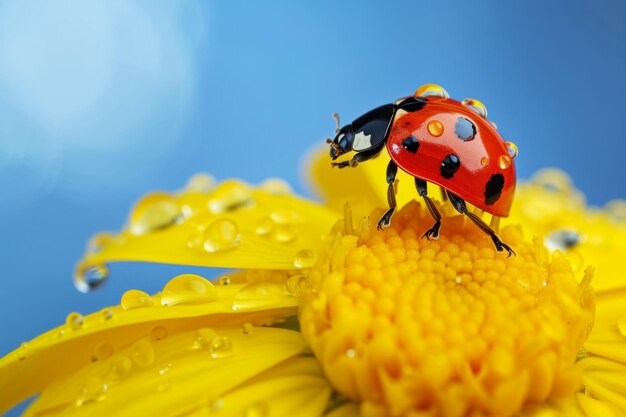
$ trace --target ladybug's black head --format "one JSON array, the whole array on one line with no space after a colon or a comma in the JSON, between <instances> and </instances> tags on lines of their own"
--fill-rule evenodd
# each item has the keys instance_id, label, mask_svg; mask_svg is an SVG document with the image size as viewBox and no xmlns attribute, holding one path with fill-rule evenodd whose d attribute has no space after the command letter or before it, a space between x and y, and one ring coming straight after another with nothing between
<instances>
[{"instance_id":1,"label":"ladybug's black head","mask_svg":"<svg viewBox=\"0 0 626 417\"><path fill-rule=\"evenodd\" d=\"M354 135L352 125L346 125L338 131L333 140L328 139L327 142L330 146L330 155L333 161L334 160L341 155L351 151L354 139Z\"/></svg>"}]
</instances>

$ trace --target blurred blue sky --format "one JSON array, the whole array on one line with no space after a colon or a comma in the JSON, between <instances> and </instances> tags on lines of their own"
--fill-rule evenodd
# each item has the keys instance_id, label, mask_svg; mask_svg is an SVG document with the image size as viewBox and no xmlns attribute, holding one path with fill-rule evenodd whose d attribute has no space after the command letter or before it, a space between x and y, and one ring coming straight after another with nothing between
<instances>
[{"instance_id":1,"label":"blurred blue sky","mask_svg":"<svg viewBox=\"0 0 626 417\"><path fill-rule=\"evenodd\" d=\"M332 112L339 112L345 122L376 106L412 93L419 85L430 82L443 85L454 98L474 97L484 101L505 139L516 142L521 152L516 160L519 177L526 178L539 168L553 165L566 170L595 206L615 198L625 198L626 4L623 0L439 2L429 1L368 2L218 1L203 2L127 1L33 1L4 0L0 2L0 290L0 355L62 321L71 310L86 313L117 302L124 289L137 286L150 292L158 291L168 278L189 268L137 265L114 265L109 283L102 291L85 296L74 289L71 277L74 262L81 256L87 238L96 231L120 229L133 202L142 194L155 189L176 190L194 173L205 171L220 179L236 176L255 183L272 176L284 177L303 193L299 169L304 151L333 133Z\"/></svg>"}]
</instances>

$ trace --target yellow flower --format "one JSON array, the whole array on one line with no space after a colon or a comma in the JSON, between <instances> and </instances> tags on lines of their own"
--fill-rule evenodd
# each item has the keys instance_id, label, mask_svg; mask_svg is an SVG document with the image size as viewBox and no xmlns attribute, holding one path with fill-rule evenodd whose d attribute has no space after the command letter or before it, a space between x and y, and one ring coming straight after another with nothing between
<instances>
[{"instance_id":1,"label":"yellow flower","mask_svg":"<svg viewBox=\"0 0 626 417\"><path fill-rule=\"evenodd\" d=\"M327 201L326 207L295 197L284 183L272 179L255 188L231 179L215 186L209 176L196 176L179 194L153 193L141 199L132 210L127 226L118 234L96 234L75 273L76 286L86 292L102 284L108 275L107 263L118 261L146 261L239 269L212 282L192 273L173 278L155 296L133 289L122 295L120 304L85 316L70 312L65 324L26 343L0 360L0 412L33 395L40 394L25 413L29 416L74 415L105 416L136 415L347 416L618 416L626 414L626 282L619 262L626 246L625 203L616 201L604 210L590 210L562 173L544 172L520 188L511 217L500 230L501 237L518 252L515 258L496 253L490 239L441 202L437 203L444 217L440 240L430 242L419 238L431 221L420 204L414 202L409 179L400 175L398 201L406 204L395 216L391 227L381 232L372 227L385 206L384 156L351 170L331 170L325 157L316 156L311 172ZM562 250L553 254L545 246Z\"/></svg>"}]
</instances>

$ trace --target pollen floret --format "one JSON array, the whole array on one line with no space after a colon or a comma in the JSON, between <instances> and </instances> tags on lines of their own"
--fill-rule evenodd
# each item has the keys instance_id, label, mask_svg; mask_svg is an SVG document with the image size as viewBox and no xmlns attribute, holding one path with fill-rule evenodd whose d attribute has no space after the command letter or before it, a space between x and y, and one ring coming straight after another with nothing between
<instances>
[{"instance_id":1,"label":"pollen floret","mask_svg":"<svg viewBox=\"0 0 626 417\"><path fill-rule=\"evenodd\" d=\"M524 242L520 227L510 225L502 230L502 237L515 248L518 256L509 258L494 251L491 241L460 216L444 214L441 238L431 242L419 238L432 220L418 203L409 203L394 217L392 226L382 232L374 231L366 220L360 230L352 231L352 224L339 223L320 260L308 278L308 290L302 294L301 325L303 334L335 388L349 398L360 401L362 415L405 415L413 411L426 411L436 416L463 416L467 415L510 416L527 404L568 396L580 389L580 377L575 358L593 323L593 294L589 285L590 269L579 285L569 262L557 252L551 256L540 242ZM373 213L371 218L377 219L380 213Z\"/></svg>"}]
</instances>

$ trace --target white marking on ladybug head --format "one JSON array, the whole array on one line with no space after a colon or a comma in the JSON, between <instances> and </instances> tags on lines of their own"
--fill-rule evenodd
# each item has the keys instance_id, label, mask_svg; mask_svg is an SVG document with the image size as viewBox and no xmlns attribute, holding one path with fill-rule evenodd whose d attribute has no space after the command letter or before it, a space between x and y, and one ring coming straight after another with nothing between
<instances>
[{"instance_id":1,"label":"white marking on ladybug head","mask_svg":"<svg viewBox=\"0 0 626 417\"><path fill-rule=\"evenodd\" d=\"M398 154L400 153L400 148L397 144L393 143L395 144L392 144L392 152L397 155Z\"/></svg>"},{"instance_id":2,"label":"white marking on ladybug head","mask_svg":"<svg viewBox=\"0 0 626 417\"><path fill-rule=\"evenodd\" d=\"M358 151L359 151L371 148L372 144L371 143L372 137L371 135L367 135L363 132L361 131L356 133L354 138L353 145L353 150Z\"/></svg>"}]
</instances>

